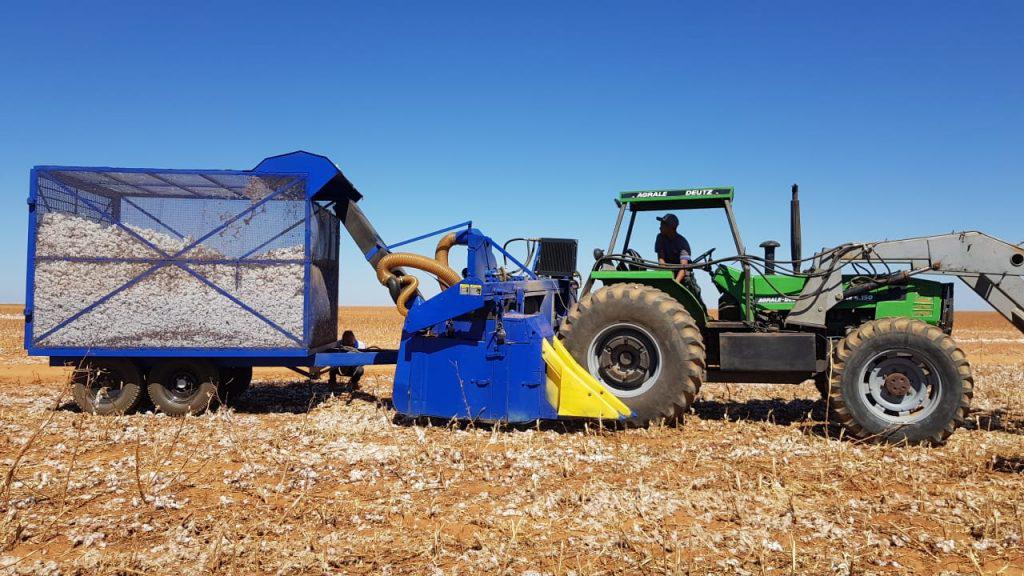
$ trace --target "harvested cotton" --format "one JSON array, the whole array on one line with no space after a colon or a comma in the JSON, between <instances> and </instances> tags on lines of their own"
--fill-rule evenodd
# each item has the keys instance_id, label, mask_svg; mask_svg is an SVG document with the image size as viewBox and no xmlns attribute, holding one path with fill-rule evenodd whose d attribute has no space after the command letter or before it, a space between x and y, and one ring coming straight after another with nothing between
<instances>
[{"instance_id":1,"label":"harvested cotton","mask_svg":"<svg viewBox=\"0 0 1024 576\"><path fill-rule=\"evenodd\" d=\"M155 258L163 256L120 227L69 214L57 212L49 212L39 216L36 249L36 256L51 256L105 258ZM146 228L128 225L128 228L167 254L175 255L195 240L190 237L179 238ZM223 258L219 253L200 245L186 252L189 259L206 259Z\"/></svg>"},{"instance_id":2,"label":"harvested cotton","mask_svg":"<svg viewBox=\"0 0 1024 576\"><path fill-rule=\"evenodd\" d=\"M36 343L42 346L105 347L289 347L302 345L178 266L167 264ZM34 333L37 338L152 267L151 263L39 260L36 265L34 280ZM304 265L298 261L260 264L188 264L192 270L301 341L304 329ZM39 219L36 256L131 258L157 258L158 254L120 227L62 213L44 213ZM331 318L330 301L322 275L313 266L310 281L314 296L310 301L312 318ZM131 229L166 253L175 254L193 242L191 238L181 239L144 228ZM254 260L304 260L305 251L302 245L276 248L250 257ZM199 245L185 254L188 259L224 259L220 253Z\"/></svg>"}]
</instances>

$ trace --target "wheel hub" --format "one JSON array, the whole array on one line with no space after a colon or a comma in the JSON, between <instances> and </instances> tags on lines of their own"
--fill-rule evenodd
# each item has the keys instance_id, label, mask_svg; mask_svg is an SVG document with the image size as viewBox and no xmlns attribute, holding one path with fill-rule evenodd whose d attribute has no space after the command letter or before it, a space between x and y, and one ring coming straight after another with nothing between
<instances>
[{"instance_id":1,"label":"wheel hub","mask_svg":"<svg viewBox=\"0 0 1024 576\"><path fill-rule=\"evenodd\" d=\"M89 374L89 388L92 393L94 402L98 404L104 402L111 402L115 400L120 396L122 389L122 383L115 378L109 371L96 371Z\"/></svg>"},{"instance_id":2,"label":"wheel hub","mask_svg":"<svg viewBox=\"0 0 1024 576\"><path fill-rule=\"evenodd\" d=\"M883 420L895 425L903 425L918 421L926 417L935 410L939 400L942 382L931 362L914 349L895 349L878 354L867 362L860 372L858 378L860 391L868 409Z\"/></svg>"},{"instance_id":3,"label":"wheel hub","mask_svg":"<svg viewBox=\"0 0 1024 576\"><path fill-rule=\"evenodd\" d=\"M631 335L619 335L608 340L603 347L600 354L599 365L602 374L624 388L634 388L640 386L646 378L651 363L646 344L639 339Z\"/></svg>"},{"instance_id":4,"label":"wheel hub","mask_svg":"<svg viewBox=\"0 0 1024 576\"><path fill-rule=\"evenodd\" d=\"M907 375L901 372L894 372L884 377L884 385L885 389L891 396L898 397L902 397L907 395L911 391L912 387L910 380Z\"/></svg>"},{"instance_id":5,"label":"wheel hub","mask_svg":"<svg viewBox=\"0 0 1024 576\"><path fill-rule=\"evenodd\" d=\"M609 388L614 395L621 398L629 398L642 395L657 382L661 372L661 350L656 340L645 327L632 323L620 322L605 327L591 341L587 350L586 368L596 379Z\"/></svg>"},{"instance_id":6,"label":"wheel hub","mask_svg":"<svg viewBox=\"0 0 1024 576\"><path fill-rule=\"evenodd\" d=\"M195 376L189 373L178 373L172 380L172 384L168 389L172 395L179 399L186 399L196 392L198 388L198 381Z\"/></svg>"}]
</instances>

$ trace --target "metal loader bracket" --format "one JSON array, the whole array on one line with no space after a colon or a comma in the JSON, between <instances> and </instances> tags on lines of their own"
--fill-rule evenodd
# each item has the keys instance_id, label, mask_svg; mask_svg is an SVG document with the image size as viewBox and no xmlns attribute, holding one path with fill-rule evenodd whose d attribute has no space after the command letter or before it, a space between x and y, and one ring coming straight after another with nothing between
<instances>
[{"instance_id":1,"label":"metal loader bracket","mask_svg":"<svg viewBox=\"0 0 1024 576\"><path fill-rule=\"evenodd\" d=\"M809 279L786 320L787 325L823 328L828 311L844 299L842 287L842 266L857 262L878 262L908 264L914 273L925 271L931 273L958 277L1018 328L1024 330L1024 249L977 231L969 231L949 234L845 246L817 254L814 259L814 273Z\"/></svg>"}]
</instances>

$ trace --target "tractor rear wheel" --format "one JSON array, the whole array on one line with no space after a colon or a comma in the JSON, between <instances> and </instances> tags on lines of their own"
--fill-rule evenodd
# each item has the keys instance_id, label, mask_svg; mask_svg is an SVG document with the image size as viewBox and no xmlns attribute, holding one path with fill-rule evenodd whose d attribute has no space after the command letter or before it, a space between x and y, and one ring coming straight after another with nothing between
<instances>
[{"instance_id":1,"label":"tractor rear wheel","mask_svg":"<svg viewBox=\"0 0 1024 576\"><path fill-rule=\"evenodd\" d=\"M155 364L149 374L148 383L149 395L156 409L170 416L183 416L187 414L198 414L206 410L217 398L217 391L219 383L219 376L217 368L207 360L182 358L162 360Z\"/></svg>"},{"instance_id":2,"label":"tractor rear wheel","mask_svg":"<svg viewBox=\"0 0 1024 576\"><path fill-rule=\"evenodd\" d=\"M941 445L965 421L973 394L973 378L970 365L964 353L940 328L907 318L888 318L865 323L847 335L835 348L829 403L835 417L855 437L889 443Z\"/></svg>"},{"instance_id":3,"label":"tractor rear wheel","mask_svg":"<svg viewBox=\"0 0 1024 576\"><path fill-rule=\"evenodd\" d=\"M115 358L93 358L85 361L75 369L72 375L72 396L78 407L85 413L101 415L120 415L129 413L135 410L144 398L143 379L138 367L131 360Z\"/></svg>"},{"instance_id":4,"label":"tractor rear wheel","mask_svg":"<svg viewBox=\"0 0 1024 576\"><path fill-rule=\"evenodd\" d=\"M662 420L672 422L682 417L692 404L705 377L705 350L702 335L695 321L682 305L667 294L655 288L637 284L614 284L584 296L567 315L560 332L567 349L577 361L633 411L634 415L626 420L630 425L643 426Z\"/></svg>"},{"instance_id":5,"label":"tractor rear wheel","mask_svg":"<svg viewBox=\"0 0 1024 576\"><path fill-rule=\"evenodd\" d=\"M816 388L819 393L822 400L828 403L829 393L831 388L829 376L827 372L821 372L814 375L812 379Z\"/></svg>"}]
</instances>

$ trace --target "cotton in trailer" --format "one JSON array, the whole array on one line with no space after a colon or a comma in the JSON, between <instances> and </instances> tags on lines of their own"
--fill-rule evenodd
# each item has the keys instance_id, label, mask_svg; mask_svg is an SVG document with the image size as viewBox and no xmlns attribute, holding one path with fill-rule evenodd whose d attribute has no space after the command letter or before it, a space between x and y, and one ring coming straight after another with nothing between
<instances>
[{"instance_id":1,"label":"cotton in trailer","mask_svg":"<svg viewBox=\"0 0 1024 576\"><path fill-rule=\"evenodd\" d=\"M30 354L58 357L95 356L304 356L337 340L337 316L339 224L332 205L362 197L329 159L301 151L265 159L253 170L179 170L96 167L38 166L31 173L25 344Z\"/></svg>"}]
</instances>

